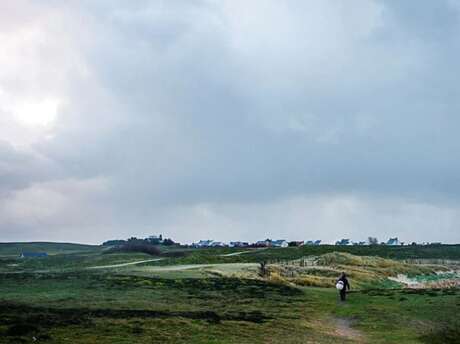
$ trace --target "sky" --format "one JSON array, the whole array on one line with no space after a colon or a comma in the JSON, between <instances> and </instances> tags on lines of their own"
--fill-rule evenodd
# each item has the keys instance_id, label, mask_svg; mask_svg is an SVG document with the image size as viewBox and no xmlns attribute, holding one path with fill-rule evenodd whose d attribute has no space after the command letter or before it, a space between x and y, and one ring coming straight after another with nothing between
<instances>
[{"instance_id":1,"label":"sky","mask_svg":"<svg viewBox=\"0 0 460 344\"><path fill-rule=\"evenodd\" d=\"M326 243L346 237L358 241L375 235L381 242L396 236L403 241L460 243L460 63L460 0L415 1L383 0L310 0L167 0L161 1L87 0L69 1L47 0L0 1L0 241L54 241L99 243L103 240L160 234L184 243L202 239L255 241L267 238L295 240L321 239Z\"/></svg>"}]
</instances>

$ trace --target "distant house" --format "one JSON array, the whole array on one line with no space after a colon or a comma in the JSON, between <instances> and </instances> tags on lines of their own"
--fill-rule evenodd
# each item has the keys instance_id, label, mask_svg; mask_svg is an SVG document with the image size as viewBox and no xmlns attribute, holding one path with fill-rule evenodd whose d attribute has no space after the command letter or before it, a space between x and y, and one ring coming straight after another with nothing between
<instances>
[{"instance_id":1,"label":"distant house","mask_svg":"<svg viewBox=\"0 0 460 344\"><path fill-rule=\"evenodd\" d=\"M400 244L400 243L397 237L395 238L391 238L387 241L386 245L393 246L399 246Z\"/></svg>"},{"instance_id":2,"label":"distant house","mask_svg":"<svg viewBox=\"0 0 460 344\"><path fill-rule=\"evenodd\" d=\"M285 240L275 240L273 241L272 242L272 246L275 247L288 247L288 242Z\"/></svg>"},{"instance_id":3,"label":"distant house","mask_svg":"<svg viewBox=\"0 0 460 344\"><path fill-rule=\"evenodd\" d=\"M212 247L226 247L227 245L225 243L221 242L213 242L209 245Z\"/></svg>"},{"instance_id":4,"label":"distant house","mask_svg":"<svg viewBox=\"0 0 460 344\"><path fill-rule=\"evenodd\" d=\"M211 247L211 246L214 241L212 240L200 240L199 242L195 243L192 244L193 247L200 248L207 247Z\"/></svg>"},{"instance_id":5,"label":"distant house","mask_svg":"<svg viewBox=\"0 0 460 344\"><path fill-rule=\"evenodd\" d=\"M47 253L43 252L23 252L22 254L21 252L20 258L38 258L47 257L48 255Z\"/></svg>"},{"instance_id":6,"label":"distant house","mask_svg":"<svg viewBox=\"0 0 460 344\"><path fill-rule=\"evenodd\" d=\"M237 241L235 242L231 242L229 243L229 247L248 247L249 245L249 243L247 242L243 242Z\"/></svg>"},{"instance_id":7,"label":"distant house","mask_svg":"<svg viewBox=\"0 0 460 344\"><path fill-rule=\"evenodd\" d=\"M351 245L351 240L349 239L341 239L340 241L336 241L335 245L342 246L346 246Z\"/></svg>"},{"instance_id":8,"label":"distant house","mask_svg":"<svg viewBox=\"0 0 460 344\"><path fill-rule=\"evenodd\" d=\"M254 245L254 246L259 247L271 247L272 245L272 240L270 239L265 239L267 240L257 241Z\"/></svg>"},{"instance_id":9,"label":"distant house","mask_svg":"<svg viewBox=\"0 0 460 344\"><path fill-rule=\"evenodd\" d=\"M304 241L292 241L288 243L288 246L295 247L303 246L304 245Z\"/></svg>"}]
</instances>

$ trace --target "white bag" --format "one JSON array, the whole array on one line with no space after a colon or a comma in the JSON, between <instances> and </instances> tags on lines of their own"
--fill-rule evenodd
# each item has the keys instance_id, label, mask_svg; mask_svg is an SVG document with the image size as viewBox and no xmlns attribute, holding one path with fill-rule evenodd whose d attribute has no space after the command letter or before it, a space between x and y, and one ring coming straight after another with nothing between
<instances>
[{"instance_id":1,"label":"white bag","mask_svg":"<svg viewBox=\"0 0 460 344\"><path fill-rule=\"evenodd\" d=\"M343 290L344 286L344 285L343 281L338 281L336 285L336 289L341 290Z\"/></svg>"}]
</instances>

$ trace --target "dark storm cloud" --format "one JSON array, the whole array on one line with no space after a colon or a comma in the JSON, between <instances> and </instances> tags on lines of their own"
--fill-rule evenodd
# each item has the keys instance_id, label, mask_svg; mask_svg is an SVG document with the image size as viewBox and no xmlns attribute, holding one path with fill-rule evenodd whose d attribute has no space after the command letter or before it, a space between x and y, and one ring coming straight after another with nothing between
<instances>
[{"instance_id":1,"label":"dark storm cloud","mask_svg":"<svg viewBox=\"0 0 460 344\"><path fill-rule=\"evenodd\" d=\"M327 2L209 1L73 2L65 5L50 1L39 7L39 12L62 18L56 25L46 24L45 39L57 36L66 50L58 52L57 70L69 77L49 83L51 91L60 89L66 105L60 108L52 138L32 144L33 150L53 162L46 172L50 179L85 183L84 196L65 195L77 205L83 199L107 218L83 207L87 222L79 224L77 215L67 225L58 211L44 222L53 223L54 233L69 233L65 228L81 224L84 233L101 231L98 239L111 234L129 235L129 228L143 233L162 229L188 241L200 235L227 238L230 229L240 236L295 235L317 235L328 227L328 240L341 235L367 236L362 230L396 234L416 225L424 230L406 233L422 239L433 238L432 229L441 226L442 240L457 241L455 208L460 197L460 162L454 155L460 148L458 111L460 107L456 57L460 51L459 9L453 1L419 4L390 1ZM22 208L27 195L26 186L45 181L33 175L16 183L17 172L3 183L24 193L16 208ZM44 185L54 193L65 193L63 183ZM316 221L300 215L315 212L325 219ZM442 216L445 221L440 225L430 218ZM269 215L273 208L280 218ZM69 55L75 63L68 67ZM427 225L418 224L423 217Z\"/></svg>"}]
</instances>

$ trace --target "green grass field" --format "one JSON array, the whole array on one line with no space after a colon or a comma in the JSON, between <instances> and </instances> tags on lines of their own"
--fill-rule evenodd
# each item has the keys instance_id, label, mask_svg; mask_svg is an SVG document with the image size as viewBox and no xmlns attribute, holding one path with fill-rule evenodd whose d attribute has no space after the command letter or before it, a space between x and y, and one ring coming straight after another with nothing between
<instances>
[{"instance_id":1,"label":"green grass field","mask_svg":"<svg viewBox=\"0 0 460 344\"><path fill-rule=\"evenodd\" d=\"M242 250L232 249L186 250L172 255L167 252L156 257L135 253L106 254L101 248L90 247L80 251L77 247L53 245L55 255L46 258L22 259L3 253L16 250L5 244L0 247L0 333L0 343L276 343L457 343L460 336L460 292L459 288L441 289L405 289L384 277L401 271L412 273L421 279L434 279L433 266L408 266L398 261L373 258L373 256L392 257L396 251L380 247L369 255L370 249L359 251L359 256L330 253L328 245L315 253L309 248L303 249L293 248L256 251L239 255L228 255ZM320 265L300 273L324 275L323 269L335 273L335 268L350 270L352 289L346 303L340 303L333 285L324 288L301 286L286 278L279 278L279 270L272 277L258 278L258 264L260 260L294 259L317 254ZM459 255L460 246L443 246L412 251L398 251L398 258L454 259ZM359 283L362 274L376 277L373 283Z\"/></svg>"},{"instance_id":2,"label":"green grass field","mask_svg":"<svg viewBox=\"0 0 460 344\"><path fill-rule=\"evenodd\" d=\"M98 252L102 250L101 246L93 245L89 245L69 243L38 242L34 242L30 243L0 243L0 256L17 256L24 252L45 252L50 255L75 253L82 252Z\"/></svg>"},{"instance_id":3,"label":"green grass field","mask_svg":"<svg viewBox=\"0 0 460 344\"><path fill-rule=\"evenodd\" d=\"M176 255L168 260L164 260L161 264L185 264L218 263L257 262L265 260L269 261L298 259L307 256L316 256L332 252L342 252L360 256L375 256L385 258L402 260L405 259L447 259L460 260L460 245L407 246L385 246L381 245L371 246L348 246L321 245L317 246L308 246L281 248L255 249L239 248L240 249L226 248L210 248L190 250L184 250L182 256ZM249 253L227 256L235 252L245 252Z\"/></svg>"}]
</instances>

